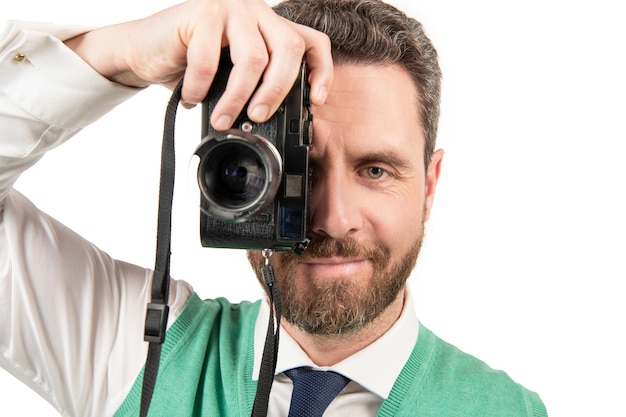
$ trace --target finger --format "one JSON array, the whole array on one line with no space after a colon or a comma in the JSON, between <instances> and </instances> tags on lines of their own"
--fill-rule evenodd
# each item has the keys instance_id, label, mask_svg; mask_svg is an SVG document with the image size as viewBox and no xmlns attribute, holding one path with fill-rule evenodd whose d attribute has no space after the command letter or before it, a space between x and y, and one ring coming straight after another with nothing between
<instances>
[{"instance_id":1,"label":"finger","mask_svg":"<svg viewBox=\"0 0 626 417\"><path fill-rule=\"evenodd\" d=\"M333 67L330 42L326 35L311 28L293 23L279 18L286 24L281 32L277 30L277 25L272 25L270 31L262 31L270 52L270 62L263 77L263 81L251 100L249 108L249 115L251 119L260 122L265 120L273 114L289 92L299 74L302 60L306 58L309 71L309 81L311 85L311 100L313 104L320 105L324 103L333 77Z\"/></svg>"},{"instance_id":2,"label":"finger","mask_svg":"<svg viewBox=\"0 0 626 417\"><path fill-rule=\"evenodd\" d=\"M262 32L270 55L269 63L263 75L263 80L251 99L248 110L248 114L251 119L258 122L262 122L266 120L275 112L289 92L299 74L306 47L304 39L288 25L281 21L283 29L278 32L274 24L271 32Z\"/></svg>"},{"instance_id":3,"label":"finger","mask_svg":"<svg viewBox=\"0 0 626 417\"><path fill-rule=\"evenodd\" d=\"M311 104L320 105L324 104L333 79L334 69L331 50L331 42L327 35L323 33L306 26L292 23L293 27L300 35L304 39L307 46L305 53L307 65L309 73L310 93Z\"/></svg>"},{"instance_id":4,"label":"finger","mask_svg":"<svg viewBox=\"0 0 626 417\"><path fill-rule=\"evenodd\" d=\"M218 131L229 127L242 110L255 90L266 68L269 59L267 50L264 41L257 29L256 25L241 23L242 17L238 22L234 27L233 33L227 31L231 59L233 66L224 92L218 101L211 116L211 122Z\"/></svg>"},{"instance_id":5,"label":"finger","mask_svg":"<svg viewBox=\"0 0 626 417\"><path fill-rule=\"evenodd\" d=\"M221 45L213 40L221 38L221 28L217 25L204 25L196 30L188 44L187 53L187 67L185 71L185 78L183 83L182 96L182 101L188 105L194 105L201 102L206 96L210 86L215 77L218 67L221 50Z\"/></svg>"}]
</instances>

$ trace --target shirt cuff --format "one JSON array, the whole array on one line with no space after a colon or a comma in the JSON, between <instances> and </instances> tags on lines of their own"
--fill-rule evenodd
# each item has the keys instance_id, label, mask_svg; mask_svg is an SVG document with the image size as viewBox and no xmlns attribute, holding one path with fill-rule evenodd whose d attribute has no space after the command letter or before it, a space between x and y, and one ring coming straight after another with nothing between
<instances>
[{"instance_id":1,"label":"shirt cuff","mask_svg":"<svg viewBox=\"0 0 626 417\"><path fill-rule=\"evenodd\" d=\"M34 117L48 124L66 129L79 129L92 123L112 109L135 94L139 89L127 87L110 81L101 75L62 43L63 41L90 30L82 26L66 26L10 21L0 39L0 90L18 106Z\"/></svg>"}]
</instances>

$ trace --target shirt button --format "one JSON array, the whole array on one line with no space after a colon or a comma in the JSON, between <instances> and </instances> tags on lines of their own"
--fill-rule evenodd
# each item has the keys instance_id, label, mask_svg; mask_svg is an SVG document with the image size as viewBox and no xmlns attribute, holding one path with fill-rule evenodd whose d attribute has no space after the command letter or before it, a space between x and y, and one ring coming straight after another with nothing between
<instances>
[{"instance_id":1,"label":"shirt button","mask_svg":"<svg viewBox=\"0 0 626 417\"><path fill-rule=\"evenodd\" d=\"M19 64L26 62L28 58L27 58L26 54L22 53L19 53L14 56L13 61Z\"/></svg>"}]
</instances>

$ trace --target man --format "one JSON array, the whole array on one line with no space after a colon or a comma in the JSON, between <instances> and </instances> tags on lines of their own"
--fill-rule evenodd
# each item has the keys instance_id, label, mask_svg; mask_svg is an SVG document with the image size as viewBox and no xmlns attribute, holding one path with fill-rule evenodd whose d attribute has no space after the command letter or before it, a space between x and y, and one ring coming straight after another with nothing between
<instances>
[{"instance_id":1,"label":"man","mask_svg":"<svg viewBox=\"0 0 626 417\"><path fill-rule=\"evenodd\" d=\"M375 0L293 0L277 6L276 13L259 0L190 0L148 18L86 32L77 28L37 27L15 24L9 27L2 42L0 177L1 218L0 229L0 315L9 318L0 325L1 364L47 398L63 415L138 415L146 347L142 339L145 304L149 299L150 271L114 260L44 214L11 187L21 172L36 162L48 149L57 146L143 87L157 83L173 87L184 74L183 105L190 108L203 100L214 76L221 48L229 45L234 66L227 89L210 117L216 130L228 129L250 96L249 117L256 122L265 121L275 111L293 83L303 57L309 65L315 137L311 153L313 185L309 208L311 244L301 257L277 252L270 259L283 300L283 332L268 412L270 416L287 415L296 381L290 370L303 367L335 371L350 379L327 409L325 415L384 416L543 416L546 412L538 396L444 342L418 323L405 283L419 254L423 231L433 203L443 152L434 149L439 107L440 74L435 50L418 23L385 4ZM195 415L250 415L256 387L265 328L271 308L266 301L233 305L222 299L202 301L184 281L173 281L170 291L170 318L150 416ZM264 260L259 252L249 252L249 260L258 275Z\"/></svg>"}]
</instances>

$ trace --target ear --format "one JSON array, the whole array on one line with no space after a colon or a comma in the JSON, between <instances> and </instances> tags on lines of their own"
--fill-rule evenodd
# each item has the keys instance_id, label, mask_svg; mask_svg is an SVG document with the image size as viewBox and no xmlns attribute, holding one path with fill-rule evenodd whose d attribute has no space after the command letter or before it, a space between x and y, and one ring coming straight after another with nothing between
<instances>
[{"instance_id":1,"label":"ear","mask_svg":"<svg viewBox=\"0 0 626 417\"><path fill-rule=\"evenodd\" d=\"M425 194L424 222L428 220L434 200L435 192L439 177L444 153L443 149L439 149L432 154L430 160L426 173Z\"/></svg>"}]
</instances>

